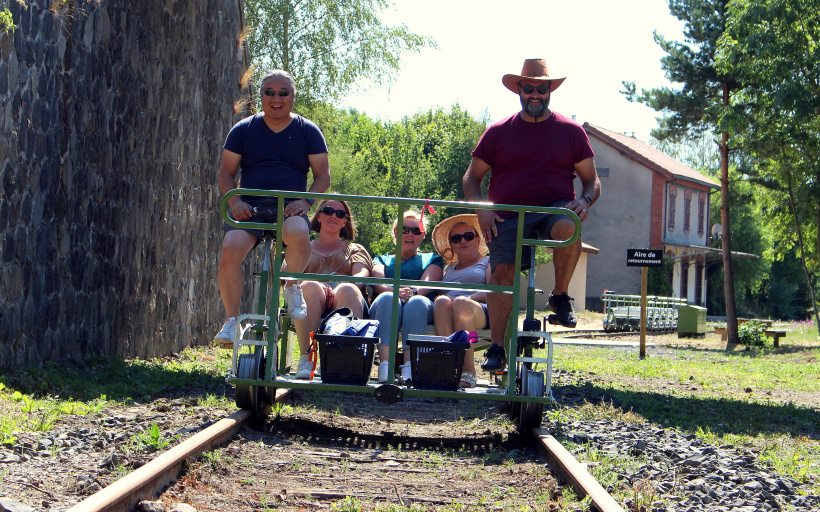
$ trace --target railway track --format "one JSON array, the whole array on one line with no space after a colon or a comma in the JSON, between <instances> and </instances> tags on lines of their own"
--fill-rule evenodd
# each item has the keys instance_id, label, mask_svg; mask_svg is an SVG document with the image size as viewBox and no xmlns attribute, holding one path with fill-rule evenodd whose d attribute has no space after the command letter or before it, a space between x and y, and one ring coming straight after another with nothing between
<instances>
[{"instance_id":1,"label":"railway track","mask_svg":"<svg viewBox=\"0 0 820 512\"><path fill-rule=\"evenodd\" d=\"M131 511L141 500L153 500L172 482L178 478L186 461L191 461L227 442L240 428L253 418L251 412L242 410L232 414L177 446L163 453L148 463L70 508L68 512ZM600 512L622 512L623 509L571 454L552 436L543 428L532 428L531 433L538 447L546 456L551 471L571 485L579 497L589 496ZM291 391L286 389L278 389L275 402L281 402ZM313 490L309 495L316 497L317 490ZM335 497L341 500L344 492ZM396 493L402 500L397 486Z\"/></svg>"}]
</instances>

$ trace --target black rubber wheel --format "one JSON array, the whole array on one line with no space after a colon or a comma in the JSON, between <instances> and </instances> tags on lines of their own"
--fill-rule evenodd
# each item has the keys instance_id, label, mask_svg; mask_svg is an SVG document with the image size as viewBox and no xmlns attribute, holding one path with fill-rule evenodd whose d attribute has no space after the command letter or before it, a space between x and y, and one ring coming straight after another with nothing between
<instances>
[{"instance_id":1,"label":"black rubber wheel","mask_svg":"<svg viewBox=\"0 0 820 512\"><path fill-rule=\"evenodd\" d=\"M526 434L530 429L541 425L543 412L543 403L520 402L520 412L517 423L517 428L520 434ZM545 389L544 376L543 372L529 371L522 371L522 396L533 397L543 397Z\"/></svg>"},{"instance_id":2,"label":"black rubber wheel","mask_svg":"<svg viewBox=\"0 0 820 512\"><path fill-rule=\"evenodd\" d=\"M270 407L268 394L266 389L259 386L237 385L235 392L235 400L237 407L250 411L255 417L264 417L269 413ZM253 353L241 354L239 357L237 367L237 377L241 379L253 380L262 378L262 373L264 370L264 349L261 347L257 347Z\"/></svg>"}]
</instances>

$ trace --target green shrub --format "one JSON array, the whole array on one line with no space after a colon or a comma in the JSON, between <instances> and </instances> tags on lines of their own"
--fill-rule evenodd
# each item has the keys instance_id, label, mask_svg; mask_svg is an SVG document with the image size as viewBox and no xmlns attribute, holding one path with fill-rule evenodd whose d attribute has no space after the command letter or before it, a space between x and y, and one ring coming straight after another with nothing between
<instances>
[{"instance_id":1,"label":"green shrub","mask_svg":"<svg viewBox=\"0 0 820 512\"><path fill-rule=\"evenodd\" d=\"M0 10L0 33L10 33L14 31L18 26L14 22L13 17L11 11L7 8Z\"/></svg>"},{"instance_id":2,"label":"green shrub","mask_svg":"<svg viewBox=\"0 0 820 512\"><path fill-rule=\"evenodd\" d=\"M739 342L748 347L754 347L761 348L773 345L773 340L764 334L765 327L763 323L754 320L750 320L740 325L738 330Z\"/></svg>"}]
</instances>

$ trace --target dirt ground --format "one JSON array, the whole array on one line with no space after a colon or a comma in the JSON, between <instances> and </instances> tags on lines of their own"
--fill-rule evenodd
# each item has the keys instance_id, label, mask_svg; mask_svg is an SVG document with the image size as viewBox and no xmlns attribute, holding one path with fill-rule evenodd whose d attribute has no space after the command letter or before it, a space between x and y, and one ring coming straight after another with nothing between
<instances>
[{"instance_id":1,"label":"dirt ground","mask_svg":"<svg viewBox=\"0 0 820 512\"><path fill-rule=\"evenodd\" d=\"M320 399L311 393L297 394L295 402L307 400L319 404L308 414L284 414L252 429L243 429L229 447L220 451L218 464L201 463L163 495L161 501L168 507L177 502L187 503L200 510L320 510L347 505L340 510L370 510L392 506L416 507L421 510L448 510L450 505L475 506L492 510L521 510L526 504L532 510L559 510L562 502L561 490L532 443L518 436L497 406L487 403L413 397L394 405L378 404L370 396L323 392Z\"/></svg>"}]
</instances>

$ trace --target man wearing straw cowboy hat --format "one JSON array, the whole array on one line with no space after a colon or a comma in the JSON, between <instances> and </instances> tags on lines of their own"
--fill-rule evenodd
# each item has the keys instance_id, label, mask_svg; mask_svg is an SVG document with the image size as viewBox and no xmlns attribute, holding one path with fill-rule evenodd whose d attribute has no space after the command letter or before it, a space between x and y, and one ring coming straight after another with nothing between
<instances>
[{"instance_id":1,"label":"man wearing straw cowboy hat","mask_svg":"<svg viewBox=\"0 0 820 512\"><path fill-rule=\"evenodd\" d=\"M594 154L585 131L578 123L548 108L551 95L564 81L566 77L551 77L543 59L526 59L520 75L508 74L502 77L502 85L520 96L521 111L488 127L472 153L472 159L462 181L466 199L472 201L485 201L480 184L491 169L488 198L491 203L534 206L563 207L574 211L583 223L588 217L588 210L600 196L600 184L593 160ZM477 213L482 233L490 248L491 284L508 286L513 285L517 226L516 213L478 209ZM554 249L555 285L548 302L560 324L574 328L577 322L572 298L567 295L568 287L581 253L581 238L570 246ZM487 352L487 360L481 367L486 371L502 371L506 366L505 335L512 306L511 294L491 293L487 298L489 309L492 345ZM526 213L523 237L558 240L568 240L575 232L574 222L564 215ZM583 185L580 197L575 196L574 181L576 174ZM523 268L529 268L529 247L524 247Z\"/></svg>"}]
</instances>

